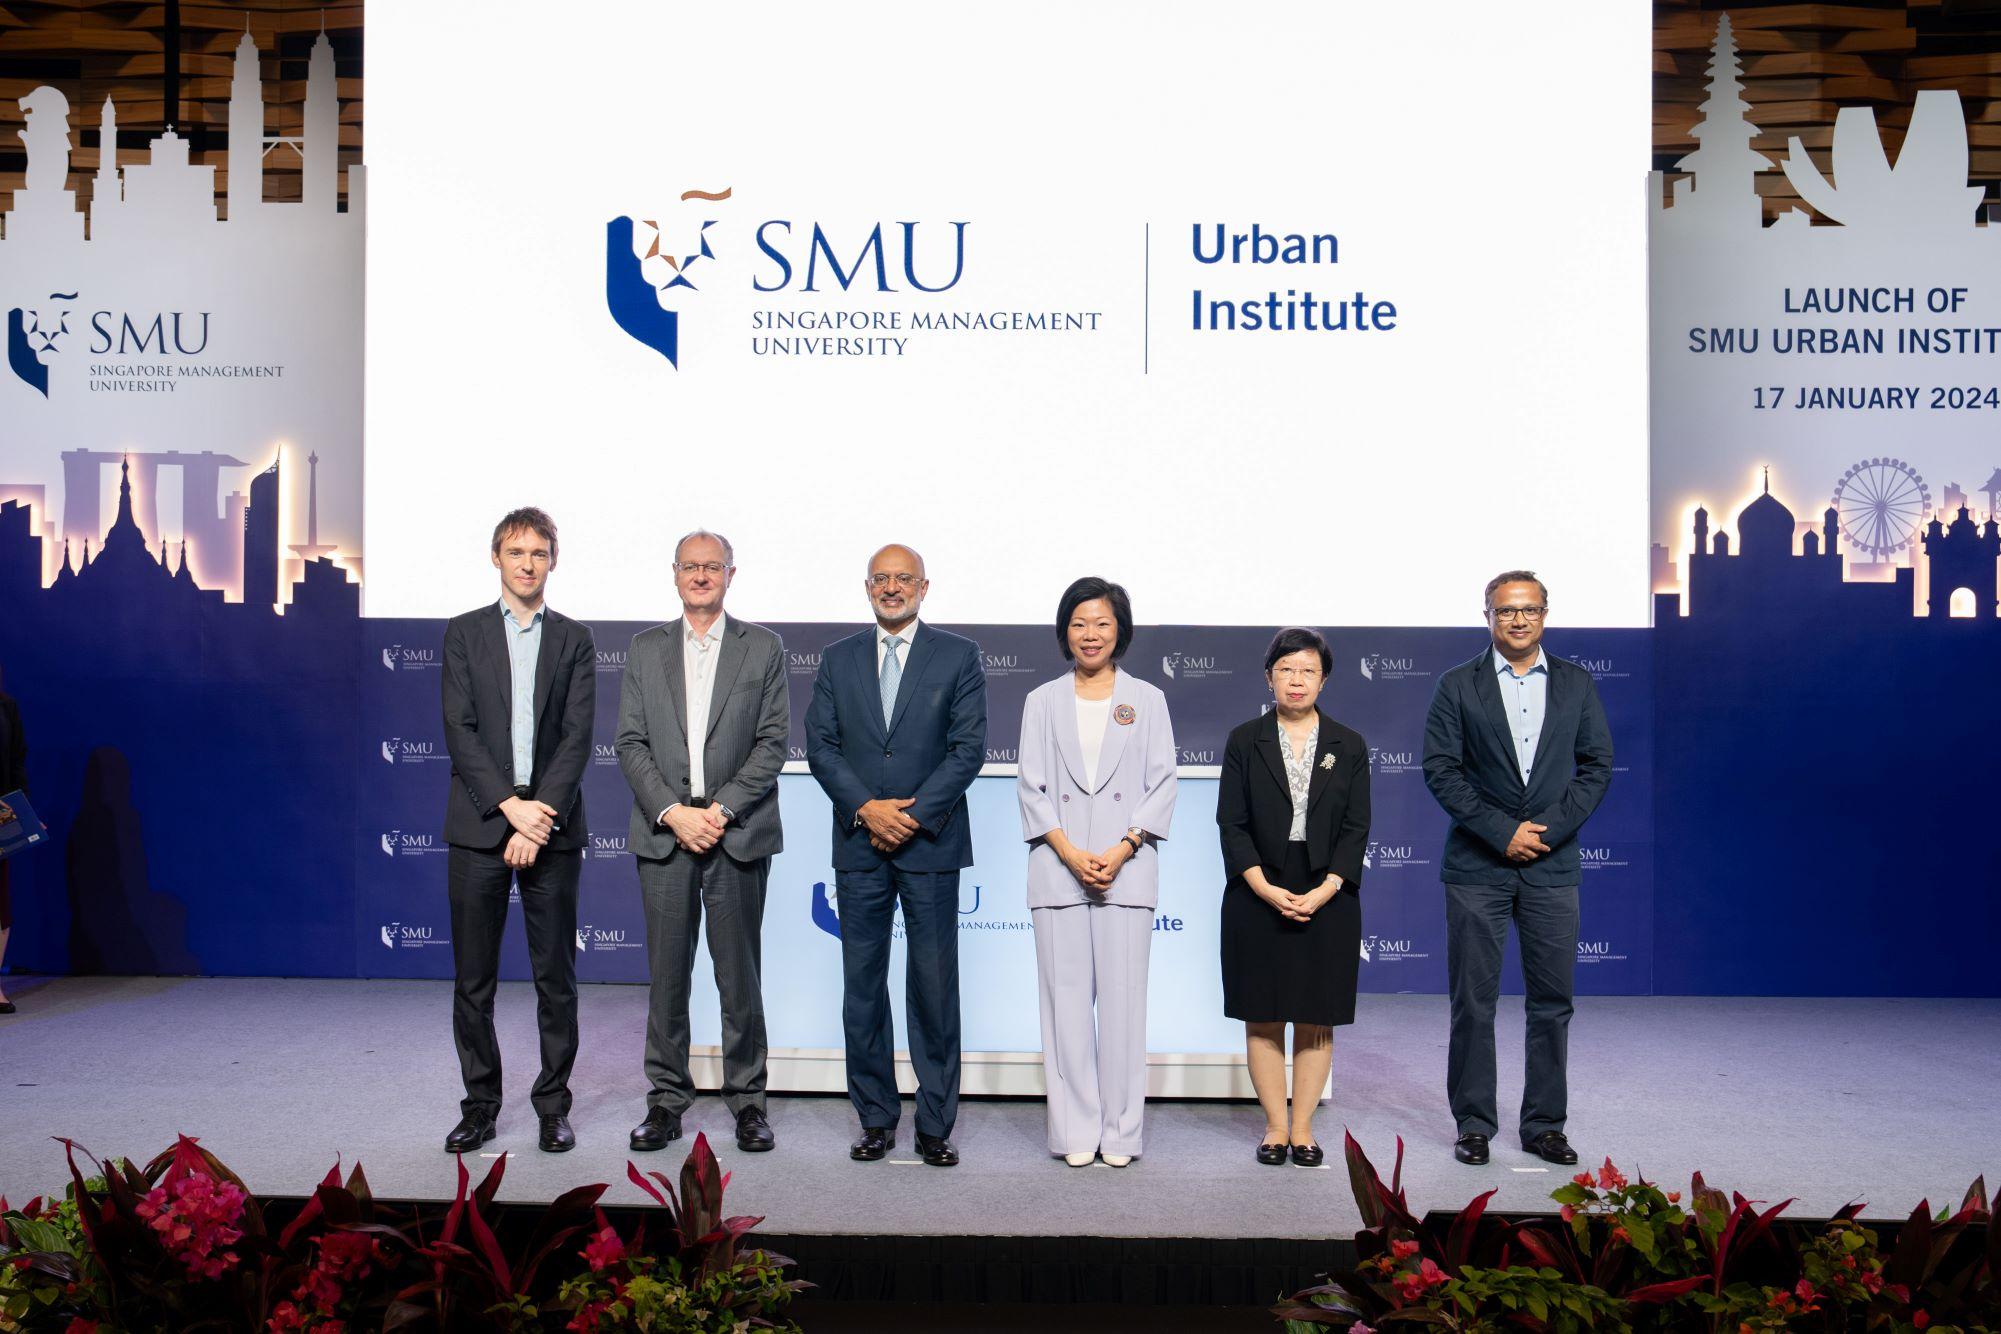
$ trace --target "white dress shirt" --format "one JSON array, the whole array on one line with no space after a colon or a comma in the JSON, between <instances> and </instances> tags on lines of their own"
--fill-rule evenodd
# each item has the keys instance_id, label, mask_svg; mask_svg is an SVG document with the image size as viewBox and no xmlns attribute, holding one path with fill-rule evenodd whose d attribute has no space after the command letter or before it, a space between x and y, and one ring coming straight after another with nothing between
<instances>
[{"instance_id":1,"label":"white dress shirt","mask_svg":"<svg viewBox=\"0 0 2001 1334\"><path fill-rule=\"evenodd\" d=\"M717 663L727 618L719 613L706 635L698 635L684 615L682 621L684 687L691 798L707 796L703 755L711 710ZM681 803L675 802L662 811L656 822L664 821L665 815Z\"/></svg>"}]
</instances>

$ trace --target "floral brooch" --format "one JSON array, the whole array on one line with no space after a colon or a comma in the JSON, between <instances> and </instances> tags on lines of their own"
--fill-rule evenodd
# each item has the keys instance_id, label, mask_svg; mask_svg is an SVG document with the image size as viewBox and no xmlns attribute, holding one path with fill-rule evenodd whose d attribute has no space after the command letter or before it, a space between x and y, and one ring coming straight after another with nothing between
<instances>
[{"instance_id":1,"label":"floral brooch","mask_svg":"<svg viewBox=\"0 0 2001 1334\"><path fill-rule=\"evenodd\" d=\"M1334 767L1336 760L1335 755L1331 752L1323 755L1319 767L1324 770L1330 770Z\"/></svg>"}]
</instances>

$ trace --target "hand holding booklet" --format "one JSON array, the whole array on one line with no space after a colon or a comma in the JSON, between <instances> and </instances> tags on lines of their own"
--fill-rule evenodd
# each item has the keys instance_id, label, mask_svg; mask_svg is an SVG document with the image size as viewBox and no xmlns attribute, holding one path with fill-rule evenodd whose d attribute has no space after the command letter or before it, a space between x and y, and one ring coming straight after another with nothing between
<instances>
[{"instance_id":1,"label":"hand holding booklet","mask_svg":"<svg viewBox=\"0 0 2001 1334\"><path fill-rule=\"evenodd\" d=\"M0 796L0 858L9 857L26 848L47 841L48 831L36 814L24 793L18 790Z\"/></svg>"}]
</instances>

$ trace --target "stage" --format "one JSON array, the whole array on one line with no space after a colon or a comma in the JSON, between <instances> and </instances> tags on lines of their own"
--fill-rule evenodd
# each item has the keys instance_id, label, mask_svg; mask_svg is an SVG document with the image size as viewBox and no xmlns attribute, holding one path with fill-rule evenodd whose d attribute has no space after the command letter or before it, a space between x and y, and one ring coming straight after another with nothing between
<instances>
[{"instance_id":1,"label":"stage","mask_svg":"<svg viewBox=\"0 0 2001 1334\"><path fill-rule=\"evenodd\" d=\"M1337 1034L1334 1096L1317 1121L1332 1169L1261 1168L1250 1157L1263 1120L1251 1103L1159 1101L1149 1105L1146 1154L1128 1169L1071 1169L1046 1154L1038 1099L967 1099L955 1135L964 1163L948 1172L917 1163L907 1114L890 1161L858 1165L845 1156L855 1122L844 1097L775 1095L769 1109L779 1148L762 1157L739 1153L719 1098L698 1100L686 1131L705 1130L732 1179L730 1210L767 1217L766 1232L790 1236L1267 1239L1346 1238L1359 1222L1337 1154L1345 1125L1387 1173L1398 1133L1406 1139L1405 1186L1417 1210L1452 1208L1493 1187L1496 1209L1537 1210L1567 1174L1520 1153L1504 1131L1486 1168L1457 1164L1442 1095L1447 1012L1441 996L1362 996L1358 1024ZM195 1135L261 1194L306 1194L335 1160L362 1164L380 1197L449 1198L456 1176L441 1141L457 1117L458 1081L449 1030L449 985L441 982L127 978L8 979L22 1011L0 1022L0 1192L16 1203L65 1183L60 1134L99 1154L151 1156L182 1131ZM1623 1169L1678 1187L1698 1168L1713 1185L1773 1201L1796 1195L1795 1215L1822 1216L1857 1198L1877 1217L1904 1216L1920 1198L1955 1203L1975 1174L1993 1170L1993 1108L2001 1103L2001 1000L1585 998L1573 1023L1571 1138L1589 1164L1610 1155ZM687 1142L655 1155L629 1155L625 1135L645 1110L640 1058L645 989L611 984L582 987L582 1051L572 1082L578 1149L564 1156L539 1153L526 1091L533 1076L532 994L524 984L504 984L498 1008L510 1100L491 1151L512 1151L501 1199L540 1202L579 1182L611 1181L607 1203L637 1204L644 1198L624 1179L627 1158L676 1174ZM1503 999L1500 1024L1503 1108L1519 1094L1520 998Z\"/></svg>"}]
</instances>

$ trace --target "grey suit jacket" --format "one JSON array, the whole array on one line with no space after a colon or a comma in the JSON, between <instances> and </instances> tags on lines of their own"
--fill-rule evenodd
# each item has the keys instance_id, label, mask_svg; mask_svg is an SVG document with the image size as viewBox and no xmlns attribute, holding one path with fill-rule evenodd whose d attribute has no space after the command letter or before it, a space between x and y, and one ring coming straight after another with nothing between
<instances>
[{"instance_id":1,"label":"grey suit jacket","mask_svg":"<svg viewBox=\"0 0 2001 1334\"><path fill-rule=\"evenodd\" d=\"M719 651L703 759L707 796L735 813L720 846L735 860L748 861L773 855L783 848L776 780L786 758L789 720L783 644L777 633L729 615ZM641 632L631 643L622 686L616 748L620 766L635 797L629 828L629 849L639 857L669 859L681 852L673 834L656 820L666 806L691 799L683 647L684 621L679 619Z\"/></svg>"}]
</instances>

